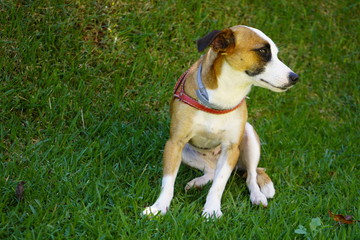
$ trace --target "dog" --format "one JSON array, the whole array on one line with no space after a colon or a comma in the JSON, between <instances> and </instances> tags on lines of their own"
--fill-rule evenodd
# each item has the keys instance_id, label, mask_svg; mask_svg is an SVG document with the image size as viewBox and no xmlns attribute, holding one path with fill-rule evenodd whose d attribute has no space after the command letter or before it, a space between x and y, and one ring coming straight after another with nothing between
<instances>
[{"instance_id":1,"label":"dog","mask_svg":"<svg viewBox=\"0 0 360 240\"><path fill-rule=\"evenodd\" d=\"M209 47L208 51L180 77L175 87L170 109L171 114L170 137L166 143L163 155L163 174L161 191L160 195L154 204L143 211L143 215L150 216L167 213L174 194L174 183L181 162L202 171L204 175L188 182L184 189L199 188L212 181L211 187L207 196L202 215L207 218L218 218L222 216L221 205L221 198L227 182L234 169L241 169L247 172L246 183L249 190L252 204L267 206L269 198L273 198L275 191L273 183L270 178L262 168L257 168L260 157L260 139L251 124L247 122L247 108L245 99L253 85L269 89L275 92L284 92L298 82L299 76L295 73L278 58L278 49L273 41L260 30L246 26L238 25L221 31L215 30L197 41L198 51L203 51Z\"/></svg>"}]
</instances>

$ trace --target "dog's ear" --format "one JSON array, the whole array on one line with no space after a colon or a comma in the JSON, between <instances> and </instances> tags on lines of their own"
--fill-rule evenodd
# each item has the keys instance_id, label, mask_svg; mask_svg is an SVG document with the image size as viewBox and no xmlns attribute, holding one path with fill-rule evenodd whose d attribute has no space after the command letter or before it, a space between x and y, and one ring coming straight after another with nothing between
<instances>
[{"instance_id":1,"label":"dog's ear","mask_svg":"<svg viewBox=\"0 0 360 240\"><path fill-rule=\"evenodd\" d=\"M198 40L197 41L198 51L201 52L205 50L208 46L212 47L214 51L218 52L222 52L226 51L229 47L233 47L235 44L235 38L232 30L230 29L225 29L221 31L215 30L208 34L204 37Z\"/></svg>"},{"instance_id":2,"label":"dog's ear","mask_svg":"<svg viewBox=\"0 0 360 240\"><path fill-rule=\"evenodd\" d=\"M202 38L198 39L197 42L198 51L201 52L205 50L213 41L215 38L221 31L217 30L214 30Z\"/></svg>"}]
</instances>

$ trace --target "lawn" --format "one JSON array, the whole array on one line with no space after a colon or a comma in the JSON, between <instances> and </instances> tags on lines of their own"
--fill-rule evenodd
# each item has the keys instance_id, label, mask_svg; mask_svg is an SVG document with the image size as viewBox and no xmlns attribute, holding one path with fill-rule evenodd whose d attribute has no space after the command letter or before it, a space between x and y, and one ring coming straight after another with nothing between
<instances>
[{"instance_id":1,"label":"lawn","mask_svg":"<svg viewBox=\"0 0 360 240\"><path fill-rule=\"evenodd\" d=\"M0 239L325 239L360 239L360 223L339 224L329 216L328 209L336 214L351 215L360 221L360 172L359 131L360 120L359 43L360 35L359 2L354 0L242 1L219 0L209 1L196 0L182 1L126 1L4 0L0 4ZM196 50L195 41L212 30L238 25L248 25L262 30L275 41L280 49L280 58L301 76L301 81L288 92L279 94L255 87L248 97L249 120L256 128L262 142L262 158L260 163L272 178L277 192L266 208L251 205L247 188L241 174L235 173L231 176L223 196L222 204L223 218L204 222L201 212L210 184L199 190L184 191L185 184L202 173L185 166L181 166L175 187L175 197L166 216L149 219L139 216L143 209L154 202L159 194L162 172L162 151L169 134L169 104L176 79L201 55ZM24 194L15 194L17 186L23 181Z\"/></svg>"}]
</instances>

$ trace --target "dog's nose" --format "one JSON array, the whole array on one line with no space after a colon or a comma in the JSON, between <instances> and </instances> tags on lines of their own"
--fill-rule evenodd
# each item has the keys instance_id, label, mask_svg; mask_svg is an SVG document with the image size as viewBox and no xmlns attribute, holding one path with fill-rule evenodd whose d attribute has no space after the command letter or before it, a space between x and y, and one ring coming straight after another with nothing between
<instances>
[{"instance_id":1,"label":"dog's nose","mask_svg":"<svg viewBox=\"0 0 360 240\"><path fill-rule=\"evenodd\" d=\"M289 77L290 80L292 84L295 84L297 81L298 83L299 77L296 73L292 72L290 72Z\"/></svg>"}]
</instances>

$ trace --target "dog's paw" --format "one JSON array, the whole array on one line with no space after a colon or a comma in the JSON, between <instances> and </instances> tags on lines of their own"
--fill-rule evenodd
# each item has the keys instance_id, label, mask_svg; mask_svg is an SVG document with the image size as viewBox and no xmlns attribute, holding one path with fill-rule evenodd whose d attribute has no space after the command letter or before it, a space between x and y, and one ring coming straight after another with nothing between
<instances>
[{"instance_id":1,"label":"dog's paw","mask_svg":"<svg viewBox=\"0 0 360 240\"><path fill-rule=\"evenodd\" d=\"M271 182L264 185L265 186L260 187L260 191L264 194L266 198L273 198L275 194L275 190L273 182Z\"/></svg>"},{"instance_id":2,"label":"dog's paw","mask_svg":"<svg viewBox=\"0 0 360 240\"><path fill-rule=\"evenodd\" d=\"M192 188L201 188L205 185L212 180L212 178L206 175L204 175L204 176L196 178L187 183L185 187L185 191L187 191L191 189Z\"/></svg>"},{"instance_id":3,"label":"dog's paw","mask_svg":"<svg viewBox=\"0 0 360 240\"><path fill-rule=\"evenodd\" d=\"M219 209L204 209L202 213L202 216L207 219L213 219L220 218L223 214L221 210Z\"/></svg>"},{"instance_id":4,"label":"dog's paw","mask_svg":"<svg viewBox=\"0 0 360 240\"><path fill-rule=\"evenodd\" d=\"M152 217L160 215L160 214L163 215L167 212L166 211L164 212L157 208L153 206L151 206L146 208L145 208L143 212L142 211L141 216L145 216Z\"/></svg>"},{"instance_id":5,"label":"dog's paw","mask_svg":"<svg viewBox=\"0 0 360 240\"><path fill-rule=\"evenodd\" d=\"M250 195L250 199L252 203L252 204L257 205L262 205L263 207L267 207L268 203L266 196L260 192L256 193L251 193Z\"/></svg>"}]
</instances>

